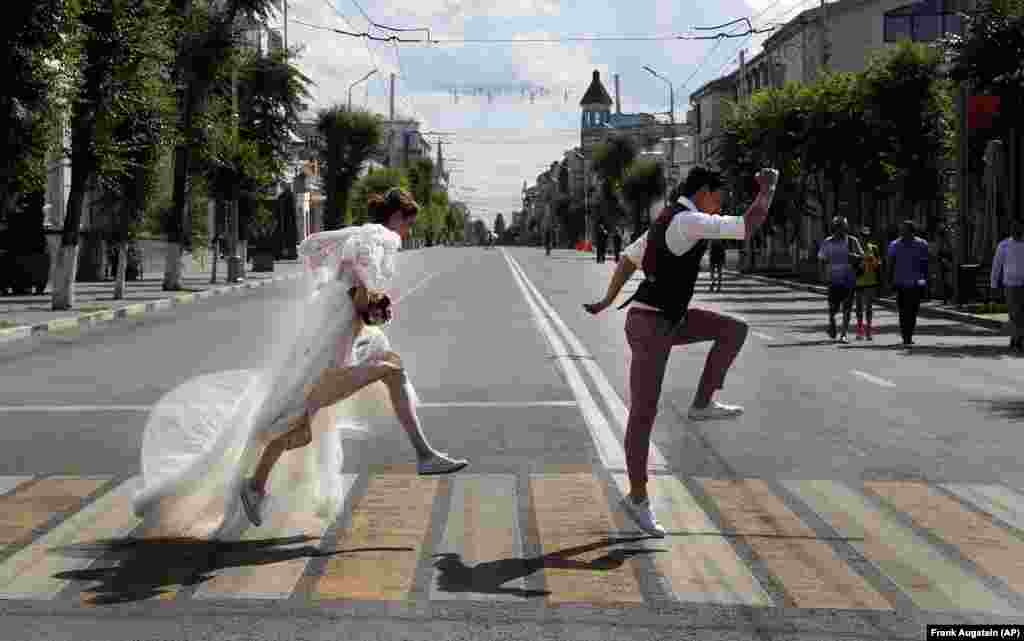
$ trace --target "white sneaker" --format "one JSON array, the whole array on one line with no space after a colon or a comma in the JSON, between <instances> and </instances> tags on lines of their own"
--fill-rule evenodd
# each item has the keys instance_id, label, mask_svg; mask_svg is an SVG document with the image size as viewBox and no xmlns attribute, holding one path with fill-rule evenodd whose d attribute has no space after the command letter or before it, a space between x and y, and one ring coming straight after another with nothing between
<instances>
[{"instance_id":1,"label":"white sneaker","mask_svg":"<svg viewBox=\"0 0 1024 641\"><path fill-rule=\"evenodd\" d=\"M695 421L720 419L736 417L744 413L744 408L740 406L722 404L716 401L712 401L706 408L700 409L691 406L688 412L688 419Z\"/></svg>"},{"instance_id":2,"label":"white sneaker","mask_svg":"<svg viewBox=\"0 0 1024 641\"><path fill-rule=\"evenodd\" d=\"M417 466L418 475L434 475L454 473L464 468L468 465L468 460L450 458L447 453L437 452L429 458L424 460L418 461Z\"/></svg>"},{"instance_id":3,"label":"white sneaker","mask_svg":"<svg viewBox=\"0 0 1024 641\"><path fill-rule=\"evenodd\" d=\"M256 526L260 526L262 522L260 511L261 506L266 495L257 491L256 489L252 487L251 483L247 478L244 482L240 492L242 502L245 513L251 522Z\"/></svg>"},{"instance_id":4,"label":"white sneaker","mask_svg":"<svg viewBox=\"0 0 1024 641\"><path fill-rule=\"evenodd\" d=\"M658 522L653 512L650 507L650 498L641 503L636 503L628 496L622 498L621 504L624 510L641 530L653 536L661 537L665 537L666 531Z\"/></svg>"}]
</instances>

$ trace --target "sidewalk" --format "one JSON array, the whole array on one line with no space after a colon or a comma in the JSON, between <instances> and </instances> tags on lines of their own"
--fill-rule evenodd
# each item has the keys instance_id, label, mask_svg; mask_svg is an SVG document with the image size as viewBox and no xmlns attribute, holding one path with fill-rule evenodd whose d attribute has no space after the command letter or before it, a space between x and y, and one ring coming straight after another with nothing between
<instances>
[{"instance_id":1,"label":"sidewalk","mask_svg":"<svg viewBox=\"0 0 1024 641\"><path fill-rule=\"evenodd\" d=\"M953 304L944 304L940 301L928 300L921 303L919 315L925 317L942 318L1002 331L1009 318L1008 314L1004 313L992 314L974 314L961 311ZM793 289L827 295L827 287L801 279L794 275L786 275L772 276L748 273L743 273L726 268L725 272L738 277L744 277ZM895 310L896 302L894 296L878 297L874 303Z\"/></svg>"},{"instance_id":2,"label":"sidewalk","mask_svg":"<svg viewBox=\"0 0 1024 641\"><path fill-rule=\"evenodd\" d=\"M195 302L214 296L243 292L272 283L297 279L303 276L303 265L297 260L276 261L273 272L246 271L245 283L225 284L226 268L222 263L218 271L218 284L210 284L210 272L184 272L182 279L183 291L162 291L163 272L150 272L143 280L126 282L124 300L113 300L114 281L75 283L75 303L72 310L56 311L51 310L51 289L42 295L12 296L0 296L0 344L44 333L65 331L117 321L152 311Z\"/></svg>"}]
</instances>

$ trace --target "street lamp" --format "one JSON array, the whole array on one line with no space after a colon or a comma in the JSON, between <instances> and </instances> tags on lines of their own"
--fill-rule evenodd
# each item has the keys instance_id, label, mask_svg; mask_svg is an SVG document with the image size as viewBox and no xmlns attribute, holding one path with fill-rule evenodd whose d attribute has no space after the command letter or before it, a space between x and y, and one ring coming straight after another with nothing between
<instances>
[{"instance_id":1,"label":"street lamp","mask_svg":"<svg viewBox=\"0 0 1024 641\"><path fill-rule=\"evenodd\" d=\"M352 101L352 89L360 83L364 81L370 77L377 72L376 67L363 77L351 84L348 89L348 110L351 111L352 107L351 105Z\"/></svg>"},{"instance_id":2,"label":"street lamp","mask_svg":"<svg viewBox=\"0 0 1024 641\"><path fill-rule=\"evenodd\" d=\"M673 171L675 160L675 130L674 107L674 88L672 83L648 66L644 65L643 68L654 76L667 84L670 92L670 131L669 135L670 139L670 150L668 162L666 163L667 175L667 184L670 186L665 195L667 206L668 202L668 194L671 189L674 178Z\"/></svg>"},{"instance_id":3,"label":"street lamp","mask_svg":"<svg viewBox=\"0 0 1024 641\"><path fill-rule=\"evenodd\" d=\"M584 155L576 150L572 153L582 161L583 171L583 185L585 209L585 242L590 242L591 238L589 203L587 178L586 171L586 159Z\"/></svg>"}]
</instances>

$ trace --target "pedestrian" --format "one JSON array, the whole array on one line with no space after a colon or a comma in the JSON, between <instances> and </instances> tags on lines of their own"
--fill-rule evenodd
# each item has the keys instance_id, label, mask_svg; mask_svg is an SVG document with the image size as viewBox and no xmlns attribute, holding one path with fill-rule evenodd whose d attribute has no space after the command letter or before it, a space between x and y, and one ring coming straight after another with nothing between
<instances>
[{"instance_id":1,"label":"pedestrian","mask_svg":"<svg viewBox=\"0 0 1024 641\"><path fill-rule=\"evenodd\" d=\"M717 284L717 291L721 293L724 267L726 256L725 242L722 240L712 240L710 244L709 260L711 281L709 291L714 293Z\"/></svg>"},{"instance_id":2,"label":"pedestrian","mask_svg":"<svg viewBox=\"0 0 1024 641\"><path fill-rule=\"evenodd\" d=\"M994 291L1003 286L1010 319L1009 326L1011 334L1009 349L1024 353L1024 220L1017 218L1012 223L1011 236L1001 241L998 246L994 257L991 275L991 286Z\"/></svg>"},{"instance_id":3,"label":"pedestrian","mask_svg":"<svg viewBox=\"0 0 1024 641\"><path fill-rule=\"evenodd\" d=\"M597 234L596 261L599 263L604 263L606 258L606 254L608 237L608 233L606 228L603 223L599 223L597 227Z\"/></svg>"},{"instance_id":4,"label":"pedestrian","mask_svg":"<svg viewBox=\"0 0 1024 641\"><path fill-rule=\"evenodd\" d=\"M863 265L863 272L856 280L855 294L857 325L856 334L857 340L872 340L873 303L879 293L881 260L879 247L871 238L871 229L865 225L861 230L861 235L860 239L864 254Z\"/></svg>"},{"instance_id":5,"label":"pedestrian","mask_svg":"<svg viewBox=\"0 0 1024 641\"><path fill-rule=\"evenodd\" d=\"M938 230L935 252L937 260L938 274L938 281L941 286L942 298L944 304L948 304L951 297L951 283L953 271L953 248L950 230L947 226L943 226Z\"/></svg>"},{"instance_id":6,"label":"pedestrian","mask_svg":"<svg viewBox=\"0 0 1024 641\"><path fill-rule=\"evenodd\" d=\"M887 254L888 262L888 279L896 291L900 327L904 348L908 349L914 344L913 337L921 301L926 291L928 279L929 248L927 241L917 236L915 223L911 220L905 220L901 226L901 236L890 243Z\"/></svg>"},{"instance_id":7,"label":"pedestrian","mask_svg":"<svg viewBox=\"0 0 1024 641\"><path fill-rule=\"evenodd\" d=\"M712 341L696 395L687 415L691 421L728 418L742 415L743 408L714 401L714 393L722 388L727 373L748 335L748 324L736 316L689 306L709 239L745 239L765 222L778 179L778 171L766 168L756 175L761 190L744 217L721 216L722 179L719 173L698 165L690 171L685 181L674 190L674 202L663 210L643 235L626 248L602 301L583 305L587 312L596 315L611 305L637 268L642 268L645 279L619 309L633 303L626 317L625 332L632 354L629 373L630 408L625 439L625 450L630 488L629 495L623 498L623 508L642 530L657 537L666 535L650 507L647 489L647 464L651 437L669 355L673 346Z\"/></svg>"},{"instance_id":8,"label":"pedestrian","mask_svg":"<svg viewBox=\"0 0 1024 641\"><path fill-rule=\"evenodd\" d=\"M848 222L845 217L837 216L832 221L832 234L822 242L818 255L819 259L827 264L829 277L828 300L828 333L831 339L836 340L837 330L835 317L841 307L843 318L842 330L839 334L839 343L848 343L848 334L858 270L863 260L863 251L858 240L848 233Z\"/></svg>"},{"instance_id":9,"label":"pedestrian","mask_svg":"<svg viewBox=\"0 0 1024 641\"><path fill-rule=\"evenodd\" d=\"M546 255L549 256L551 255L552 245L552 239L553 233L551 229L547 228L545 232L545 245Z\"/></svg>"},{"instance_id":10,"label":"pedestrian","mask_svg":"<svg viewBox=\"0 0 1024 641\"><path fill-rule=\"evenodd\" d=\"M620 257L622 250L623 239L620 227L616 225L612 239L613 241L613 248L615 260L616 263L620 262Z\"/></svg>"}]
</instances>

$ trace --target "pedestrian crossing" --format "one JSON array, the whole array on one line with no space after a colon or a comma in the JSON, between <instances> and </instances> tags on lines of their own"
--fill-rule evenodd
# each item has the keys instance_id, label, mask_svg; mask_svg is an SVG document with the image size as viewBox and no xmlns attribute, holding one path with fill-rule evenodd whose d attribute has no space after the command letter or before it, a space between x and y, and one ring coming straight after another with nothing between
<instances>
[{"instance_id":1,"label":"pedestrian crossing","mask_svg":"<svg viewBox=\"0 0 1024 641\"><path fill-rule=\"evenodd\" d=\"M649 483L655 510L670 535L665 539L643 538L615 505L629 483L623 475L587 465L564 465L528 471L419 477L412 466L380 466L344 476L346 502L333 523L304 512L273 513L262 527L247 529L239 541L218 544L150 538L130 507L139 477L67 476L0 476L0 601L72 600L88 607L123 601L238 601L465 602L542 601L550 605L638 606L673 603L776 608L949 612L966 611L1012 616L1024 613L1024 493L998 484L867 481L685 478L656 474Z\"/></svg>"}]
</instances>

